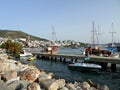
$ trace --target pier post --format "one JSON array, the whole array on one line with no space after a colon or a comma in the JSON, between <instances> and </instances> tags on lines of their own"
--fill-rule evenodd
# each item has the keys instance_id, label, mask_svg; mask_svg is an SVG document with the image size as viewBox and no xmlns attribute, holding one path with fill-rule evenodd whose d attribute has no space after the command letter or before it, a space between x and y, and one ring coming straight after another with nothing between
<instances>
[{"instance_id":1,"label":"pier post","mask_svg":"<svg viewBox=\"0 0 120 90\"><path fill-rule=\"evenodd\" d=\"M116 64L111 64L111 71L114 72L116 71Z\"/></svg>"},{"instance_id":2,"label":"pier post","mask_svg":"<svg viewBox=\"0 0 120 90\"><path fill-rule=\"evenodd\" d=\"M71 62L73 62L73 58L71 58Z\"/></svg>"},{"instance_id":3,"label":"pier post","mask_svg":"<svg viewBox=\"0 0 120 90\"><path fill-rule=\"evenodd\" d=\"M102 68L103 70L107 70L108 66L107 68L107 63L101 63Z\"/></svg>"},{"instance_id":4,"label":"pier post","mask_svg":"<svg viewBox=\"0 0 120 90\"><path fill-rule=\"evenodd\" d=\"M77 62L77 59L75 59L75 62Z\"/></svg>"},{"instance_id":5,"label":"pier post","mask_svg":"<svg viewBox=\"0 0 120 90\"><path fill-rule=\"evenodd\" d=\"M57 62L57 57L54 58L55 62Z\"/></svg>"},{"instance_id":6,"label":"pier post","mask_svg":"<svg viewBox=\"0 0 120 90\"><path fill-rule=\"evenodd\" d=\"M66 60L65 57L63 61L65 64Z\"/></svg>"},{"instance_id":7,"label":"pier post","mask_svg":"<svg viewBox=\"0 0 120 90\"><path fill-rule=\"evenodd\" d=\"M51 55L51 60L53 60L53 57Z\"/></svg>"},{"instance_id":8,"label":"pier post","mask_svg":"<svg viewBox=\"0 0 120 90\"><path fill-rule=\"evenodd\" d=\"M62 57L60 57L60 62L62 62Z\"/></svg>"}]
</instances>

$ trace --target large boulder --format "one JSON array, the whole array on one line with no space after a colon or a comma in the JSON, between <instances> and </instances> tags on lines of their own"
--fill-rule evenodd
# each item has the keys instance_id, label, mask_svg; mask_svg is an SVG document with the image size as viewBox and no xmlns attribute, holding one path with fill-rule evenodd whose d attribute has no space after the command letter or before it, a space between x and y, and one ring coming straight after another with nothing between
<instances>
[{"instance_id":1,"label":"large boulder","mask_svg":"<svg viewBox=\"0 0 120 90\"><path fill-rule=\"evenodd\" d=\"M8 88L11 88L13 90L27 90L28 83L29 85L30 83L29 82L21 80L18 80L14 81L10 83L8 83L6 84Z\"/></svg>"},{"instance_id":2,"label":"large boulder","mask_svg":"<svg viewBox=\"0 0 120 90\"><path fill-rule=\"evenodd\" d=\"M5 82L11 79L16 78L17 78L17 72L15 71L7 71L9 72L5 72L5 73L1 75L1 79Z\"/></svg>"},{"instance_id":3,"label":"large boulder","mask_svg":"<svg viewBox=\"0 0 120 90\"><path fill-rule=\"evenodd\" d=\"M52 79L48 79L50 80L47 80L41 83L41 87L45 88L47 90L58 90L58 80Z\"/></svg>"},{"instance_id":4,"label":"large boulder","mask_svg":"<svg viewBox=\"0 0 120 90\"><path fill-rule=\"evenodd\" d=\"M29 68L25 70L20 73L20 78L21 80L25 80L30 82L34 82L38 77L40 73L38 69L31 69Z\"/></svg>"},{"instance_id":5,"label":"large boulder","mask_svg":"<svg viewBox=\"0 0 120 90\"><path fill-rule=\"evenodd\" d=\"M40 74L38 80L39 83L43 82L49 79L52 79L53 74L51 73L48 74L44 73L42 74Z\"/></svg>"},{"instance_id":6,"label":"large boulder","mask_svg":"<svg viewBox=\"0 0 120 90\"><path fill-rule=\"evenodd\" d=\"M10 88L1 80L0 81L0 90L14 90Z\"/></svg>"},{"instance_id":7,"label":"large boulder","mask_svg":"<svg viewBox=\"0 0 120 90\"><path fill-rule=\"evenodd\" d=\"M17 67L15 63L17 61L5 59L1 61L0 60L0 64L1 68L0 66L0 72L4 73L5 72L9 71L16 70Z\"/></svg>"}]
</instances>

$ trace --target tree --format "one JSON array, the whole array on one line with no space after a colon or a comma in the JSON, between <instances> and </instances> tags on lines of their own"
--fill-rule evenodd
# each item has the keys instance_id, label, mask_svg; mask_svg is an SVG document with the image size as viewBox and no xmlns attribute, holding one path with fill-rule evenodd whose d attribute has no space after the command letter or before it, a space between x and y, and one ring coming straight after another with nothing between
<instances>
[{"instance_id":1,"label":"tree","mask_svg":"<svg viewBox=\"0 0 120 90\"><path fill-rule=\"evenodd\" d=\"M18 58L20 53L23 49L22 45L18 42L13 42L10 40L6 40L8 41L4 43L2 47L6 49L7 53L13 54L11 55Z\"/></svg>"}]
</instances>

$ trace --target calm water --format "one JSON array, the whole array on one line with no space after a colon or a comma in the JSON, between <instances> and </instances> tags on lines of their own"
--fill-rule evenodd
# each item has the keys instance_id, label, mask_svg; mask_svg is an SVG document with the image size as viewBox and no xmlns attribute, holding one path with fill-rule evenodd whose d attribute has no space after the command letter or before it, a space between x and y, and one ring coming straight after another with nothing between
<instances>
[{"instance_id":1,"label":"calm water","mask_svg":"<svg viewBox=\"0 0 120 90\"><path fill-rule=\"evenodd\" d=\"M118 71L114 73L110 72L102 71L97 73L89 72L88 73L84 72L77 71L73 70L70 70L67 65L69 64L65 63L57 62L52 62L49 60L45 60L40 59L36 60L32 62L25 60L21 60L25 62L23 63L29 63L35 65L40 69L43 69L47 71L45 72L52 72L54 73L56 78L63 78L67 80L65 81L78 81L80 82L90 79L94 82L100 84L104 85L105 83L110 89L111 90L120 90L120 65L118 65L117 70ZM74 54L80 54L81 52L81 50L79 49L64 48L62 49L61 50L60 48L59 53Z\"/></svg>"}]
</instances>

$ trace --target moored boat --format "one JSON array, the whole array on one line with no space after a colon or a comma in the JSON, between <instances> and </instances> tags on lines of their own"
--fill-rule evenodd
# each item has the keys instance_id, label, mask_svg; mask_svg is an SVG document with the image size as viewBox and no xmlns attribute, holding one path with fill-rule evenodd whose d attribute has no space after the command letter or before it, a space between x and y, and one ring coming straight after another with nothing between
<instances>
[{"instance_id":1,"label":"moored boat","mask_svg":"<svg viewBox=\"0 0 120 90\"><path fill-rule=\"evenodd\" d=\"M100 65L91 63L79 62L75 63L73 63L68 65L68 67L76 70L98 70L102 68Z\"/></svg>"},{"instance_id":2,"label":"moored boat","mask_svg":"<svg viewBox=\"0 0 120 90\"><path fill-rule=\"evenodd\" d=\"M58 46L52 45L48 47L48 49L47 53L50 54L57 54L58 52Z\"/></svg>"},{"instance_id":3,"label":"moored boat","mask_svg":"<svg viewBox=\"0 0 120 90\"><path fill-rule=\"evenodd\" d=\"M20 53L20 57L23 57L32 56L32 54L30 48L24 48L22 52Z\"/></svg>"},{"instance_id":4,"label":"moored boat","mask_svg":"<svg viewBox=\"0 0 120 90\"><path fill-rule=\"evenodd\" d=\"M26 60L30 61L32 61L36 60L36 56L32 56L34 57L30 57Z\"/></svg>"},{"instance_id":5,"label":"moored boat","mask_svg":"<svg viewBox=\"0 0 120 90\"><path fill-rule=\"evenodd\" d=\"M85 52L83 54L87 56L94 56L92 55L103 57L117 58L119 58L119 54L116 50L116 49L111 48L109 49L104 47L98 48L100 47L96 47L94 48L93 48L90 47L86 48ZM90 49L89 50L89 48L90 48Z\"/></svg>"}]
</instances>

